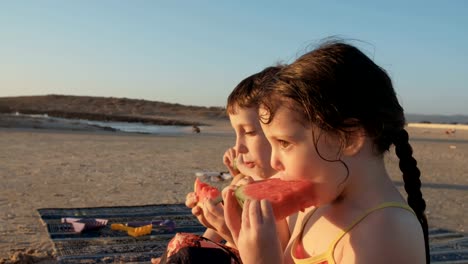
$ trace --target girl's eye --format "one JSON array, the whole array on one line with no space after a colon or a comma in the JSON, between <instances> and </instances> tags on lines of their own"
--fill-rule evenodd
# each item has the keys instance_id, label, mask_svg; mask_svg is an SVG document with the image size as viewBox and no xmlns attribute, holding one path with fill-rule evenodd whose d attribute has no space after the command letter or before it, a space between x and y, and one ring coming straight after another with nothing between
<instances>
[{"instance_id":1,"label":"girl's eye","mask_svg":"<svg viewBox=\"0 0 468 264\"><path fill-rule=\"evenodd\" d=\"M286 141L282 140L278 140L279 145L283 148L285 149L286 148L291 145L290 144L290 143Z\"/></svg>"},{"instance_id":2,"label":"girl's eye","mask_svg":"<svg viewBox=\"0 0 468 264\"><path fill-rule=\"evenodd\" d=\"M255 131L253 130L251 131L245 131L245 134L248 135L254 135L255 133Z\"/></svg>"}]
</instances>

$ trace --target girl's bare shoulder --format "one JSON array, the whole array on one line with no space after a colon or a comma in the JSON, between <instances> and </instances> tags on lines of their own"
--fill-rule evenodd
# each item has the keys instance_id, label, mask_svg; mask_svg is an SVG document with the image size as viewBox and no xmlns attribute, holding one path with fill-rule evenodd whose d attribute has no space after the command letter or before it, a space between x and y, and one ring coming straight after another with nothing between
<instances>
[{"instance_id":1,"label":"girl's bare shoulder","mask_svg":"<svg viewBox=\"0 0 468 264\"><path fill-rule=\"evenodd\" d=\"M372 213L365 218L349 232L343 242L342 248L343 258L355 260L352 262L340 261L343 263L425 263L425 257L424 238L422 228L415 215L410 211L400 208L385 208Z\"/></svg>"}]
</instances>

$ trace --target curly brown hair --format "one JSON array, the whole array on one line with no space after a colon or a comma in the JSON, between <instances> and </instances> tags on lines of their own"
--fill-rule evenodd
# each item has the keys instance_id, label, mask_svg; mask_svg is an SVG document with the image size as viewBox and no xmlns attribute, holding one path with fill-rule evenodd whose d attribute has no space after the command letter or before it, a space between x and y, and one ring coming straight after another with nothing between
<instances>
[{"instance_id":1,"label":"curly brown hair","mask_svg":"<svg viewBox=\"0 0 468 264\"><path fill-rule=\"evenodd\" d=\"M346 142L346 138L356 129L361 129L372 139L376 153L380 155L389 150L390 146L394 144L396 153L400 160L400 170L402 171L408 204L414 211L423 228L426 250L426 258L429 262L428 226L427 219L424 212L426 207L421 191L420 171L414 158L405 125L404 111L398 100L390 78L385 71L357 48L349 44L337 41L324 43L316 49L303 55L292 63L284 67L274 76L274 80L258 95L259 103L267 111L267 115L259 117L262 123L269 123L273 118L277 109L281 107L287 107L299 113L299 118L304 125L313 124L326 132L338 135L344 135L341 142ZM346 164L340 160L330 160L343 163L347 170Z\"/></svg>"},{"instance_id":2,"label":"curly brown hair","mask_svg":"<svg viewBox=\"0 0 468 264\"><path fill-rule=\"evenodd\" d=\"M236 86L228 97L227 102L227 110L226 108L228 114L235 114L238 107L242 108L246 108L257 107L258 105L257 99L260 92L273 78L275 74L279 72L279 71L284 65L277 64L279 65L267 67L263 70L248 77L243 80Z\"/></svg>"}]
</instances>

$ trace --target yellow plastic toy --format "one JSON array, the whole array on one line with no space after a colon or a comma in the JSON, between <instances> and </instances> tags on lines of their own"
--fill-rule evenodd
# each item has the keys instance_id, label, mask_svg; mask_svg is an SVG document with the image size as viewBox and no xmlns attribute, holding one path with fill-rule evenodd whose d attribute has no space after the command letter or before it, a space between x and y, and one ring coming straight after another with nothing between
<instances>
[{"instance_id":1,"label":"yellow plastic toy","mask_svg":"<svg viewBox=\"0 0 468 264\"><path fill-rule=\"evenodd\" d=\"M111 224L111 229L114 230L126 231L128 235L132 236L133 237L144 236L142 235L150 234L152 230L152 224L147 225L138 227L130 227L126 225L122 224Z\"/></svg>"}]
</instances>

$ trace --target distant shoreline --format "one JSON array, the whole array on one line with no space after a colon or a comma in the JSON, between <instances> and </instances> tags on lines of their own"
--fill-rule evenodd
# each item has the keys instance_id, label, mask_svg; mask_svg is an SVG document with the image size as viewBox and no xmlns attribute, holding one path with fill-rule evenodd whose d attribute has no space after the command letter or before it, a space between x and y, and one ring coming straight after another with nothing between
<instances>
[{"instance_id":1,"label":"distant shoreline","mask_svg":"<svg viewBox=\"0 0 468 264\"><path fill-rule=\"evenodd\" d=\"M407 125L408 127L421 128L441 129L449 129L464 130L468 130L468 125L458 124L449 124L429 123L408 123Z\"/></svg>"},{"instance_id":2,"label":"distant shoreline","mask_svg":"<svg viewBox=\"0 0 468 264\"><path fill-rule=\"evenodd\" d=\"M159 135L173 135L192 134L193 130L191 126L183 125L155 124L132 122L98 121L87 120L83 119L77 119L59 118L46 115L38 115L10 114L0 114L0 128L19 129L30 129L51 130L62 131L101 132L124 133ZM214 120L209 124L205 124L198 126L203 134L232 134L232 129L227 120Z\"/></svg>"},{"instance_id":3,"label":"distant shoreline","mask_svg":"<svg viewBox=\"0 0 468 264\"><path fill-rule=\"evenodd\" d=\"M37 111L28 110L20 112L18 111L11 113L2 113L3 115L24 116L37 116L50 117L61 118L71 120L77 119L93 121L97 121L108 122L112 121L116 122L139 123L156 125L169 126L189 126L196 125L200 126L202 125L206 126L207 124L201 122L172 119L156 117L144 117L128 115L112 115L108 114L88 113L79 112L53 111Z\"/></svg>"}]
</instances>

